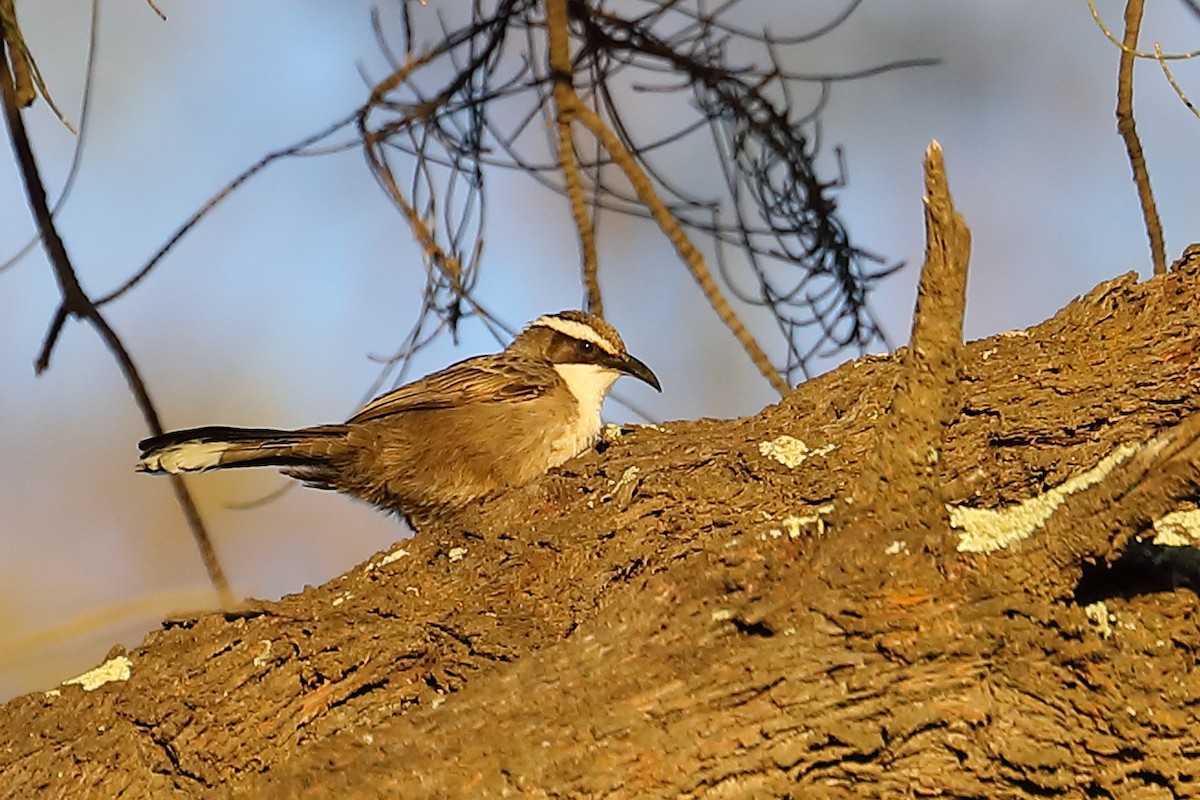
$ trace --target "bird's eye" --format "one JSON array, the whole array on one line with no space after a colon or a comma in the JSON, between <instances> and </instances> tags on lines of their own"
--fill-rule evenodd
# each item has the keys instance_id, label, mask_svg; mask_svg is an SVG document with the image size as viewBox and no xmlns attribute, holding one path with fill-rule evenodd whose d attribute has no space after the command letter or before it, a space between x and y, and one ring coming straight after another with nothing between
<instances>
[{"instance_id":1,"label":"bird's eye","mask_svg":"<svg viewBox=\"0 0 1200 800\"><path fill-rule=\"evenodd\" d=\"M580 347L581 351L585 353L589 353L593 351L594 347L593 343L586 341L580 342Z\"/></svg>"}]
</instances>

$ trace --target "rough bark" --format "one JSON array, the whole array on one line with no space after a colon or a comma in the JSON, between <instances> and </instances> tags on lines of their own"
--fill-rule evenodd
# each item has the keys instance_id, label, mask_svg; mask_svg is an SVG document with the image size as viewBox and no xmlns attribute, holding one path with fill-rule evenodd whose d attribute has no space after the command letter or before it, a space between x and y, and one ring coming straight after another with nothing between
<instances>
[{"instance_id":1,"label":"rough bark","mask_svg":"<svg viewBox=\"0 0 1200 800\"><path fill-rule=\"evenodd\" d=\"M1130 454L1089 485L1066 497L1045 523L994 552L960 552L961 530L939 529L940 546L914 552L902 537L844 515L844 499L872 458L903 355L862 359L808 383L755 417L639 428L545 479L469 510L318 588L237 615L207 614L168 622L130 654L129 679L18 698L0 710L0 797L756 797L1200 797L1200 736L1197 608L1184 555L1193 549L1145 552L1151 521L1196 496L1200 270L1193 266L1141 283L1131 274L1103 284L1038 327L967 345L961 353L962 400L939 459L943 494L957 504L993 509L1029 499L1090 470L1124 445Z\"/></svg>"}]
</instances>

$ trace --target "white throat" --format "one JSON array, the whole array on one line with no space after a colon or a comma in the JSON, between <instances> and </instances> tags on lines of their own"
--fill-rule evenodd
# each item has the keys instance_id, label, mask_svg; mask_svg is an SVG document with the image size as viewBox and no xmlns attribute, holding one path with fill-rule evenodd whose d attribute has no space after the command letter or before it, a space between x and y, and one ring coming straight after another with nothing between
<instances>
[{"instance_id":1,"label":"white throat","mask_svg":"<svg viewBox=\"0 0 1200 800\"><path fill-rule=\"evenodd\" d=\"M587 418L595 417L598 421L604 399L614 383L621 374L619 371L593 364L555 364L554 368L579 403L581 416Z\"/></svg>"},{"instance_id":2,"label":"white throat","mask_svg":"<svg viewBox=\"0 0 1200 800\"><path fill-rule=\"evenodd\" d=\"M622 372L592 364L555 364L554 367L578 403L578 416L572 429L554 443L552 459L555 466L578 454L594 444L601 428L601 409L605 396Z\"/></svg>"}]
</instances>

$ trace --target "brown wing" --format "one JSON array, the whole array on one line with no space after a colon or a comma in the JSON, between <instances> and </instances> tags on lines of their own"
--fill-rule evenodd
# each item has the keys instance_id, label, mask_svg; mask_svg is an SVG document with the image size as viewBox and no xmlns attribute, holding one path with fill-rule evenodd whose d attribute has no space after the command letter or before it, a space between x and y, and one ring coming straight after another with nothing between
<instances>
[{"instance_id":1,"label":"brown wing","mask_svg":"<svg viewBox=\"0 0 1200 800\"><path fill-rule=\"evenodd\" d=\"M503 360L494 356L483 356L465 360L375 398L349 419L347 423L360 423L403 412L465 406L474 403L534 399L549 389L558 378L552 366L536 362Z\"/></svg>"}]
</instances>

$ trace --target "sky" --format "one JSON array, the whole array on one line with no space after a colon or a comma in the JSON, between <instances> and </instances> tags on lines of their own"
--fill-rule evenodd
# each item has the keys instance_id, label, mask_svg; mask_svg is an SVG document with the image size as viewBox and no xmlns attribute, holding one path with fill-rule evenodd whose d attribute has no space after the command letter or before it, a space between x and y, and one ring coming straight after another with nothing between
<instances>
[{"instance_id":1,"label":"sky","mask_svg":"<svg viewBox=\"0 0 1200 800\"><path fill-rule=\"evenodd\" d=\"M1104 279L1132 270L1149 276L1149 252L1126 157L1114 123L1117 51L1101 34L1084 3L908 1L864 5L844 26L786 56L796 71L845 72L900 58L939 58L940 65L836 85L822 122L825 146L844 148L847 182L837 201L857 244L911 266L881 284L870 302L894 341L905 341L923 248L921 161L930 139L942 143L952 192L974 235L966 327L969 339L1036 324ZM419 308L420 260L404 222L376 186L358 149L339 154L279 162L255 177L209 215L141 286L105 311L141 369L168 428L214 423L290 427L342 419L356 408L379 371L375 357L396 350ZM0 697L47 688L99 662L114 642L133 646L168 612L212 606L204 572L167 484L132 470L143 423L112 359L89 329L69 322L48 371L36 377L32 368L58 297L46 258L37 251L0 274ZM359 69L377 78L386 70L371 33L371 2L158 0L165 22L145 2L100 2L95 75L82 166L73 194L56 218L86 289L98 295L121 283L223 184L267 153L296 141L357 107L368 93ZM663 237L645 224L608 222L599 245L608 312L633 352L658 372L663 394L629 381L619 391L660 420L751 415L776 398L714 315ZM235 509L283 485L271 472L202 475L191 482L233 586L241 595L272 598L330 579L405 535L396 521L340 496L299 489L257 509ZM512 174L495 179L480 295L513 324L581 303L575 241L563 204ZM1199 235L1197 207L1199 121L1180 103L1153 62L1137 69L1137 115L1172 260ZM17 11L46 83L68 117L79 121L89 21L83 0L17 0ZM25 114L48 187L60 187L77 141L41 103ZM0 261L19 250L34 232L8 147L0 154ZM841 3L745 1L750 26L768 22L777 33L809 30L834 16ZM1141 39L1177 51L1193 46L1198 23L1180 4L1155 4ZM414 375L496 347L479 328L467 325L457 347L446 340L419 355ZM747 324L779 356L770 320L746 310ZM1177 63L1179 81L1200 95L1200 73ZM1103 18L1118 26L1123 3L1100 2ZM629 105L654 119L654 100L632 97ZM609 402L611 421L630 420L628 412ZM395 20L395 4L378 2L383 19Z\"/></svg>"}]
</instances>

